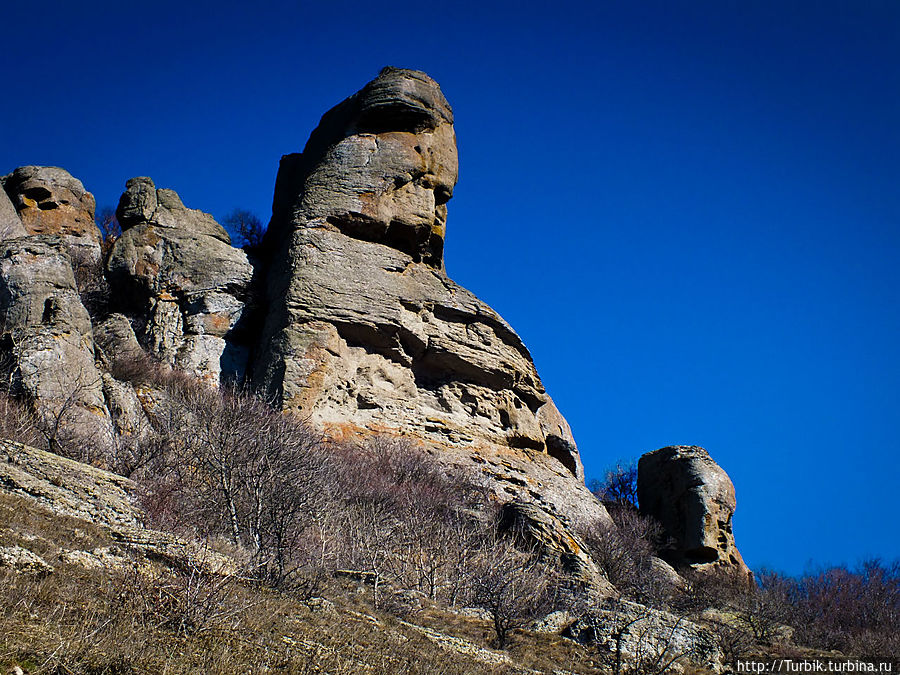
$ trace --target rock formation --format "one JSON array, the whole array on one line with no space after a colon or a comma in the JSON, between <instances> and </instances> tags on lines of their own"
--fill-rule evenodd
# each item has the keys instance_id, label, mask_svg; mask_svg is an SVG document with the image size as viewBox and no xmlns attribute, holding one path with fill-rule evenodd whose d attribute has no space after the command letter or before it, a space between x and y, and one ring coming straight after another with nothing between
<instances>
[{"instance_id":1,"label":"rock formation","mask_svg":"<svg viewBox=\"0 0 900 675\"><path fill-rule=\"evenodd\" d=\"M615 590L605 578L589 555L585 544L556 518L537 505L517 500L505 503L501 510L499 524L500 531L515 536L528 548L535 548L556 559L562 569L570 573L573 577L593 590L606 595L614 594Z\"/></svg>"},{"instance_id":2,"label":"rock formation","mask_svg":"<svg viewBox=\"0 0 900 675\"><path fill-rule=\"evenodd\" d=\"M481 300L446 277L443 253L447 208L457 177L457 156L451 109L436 83L422 72L387 68L363 89L326 113L301 154L287 155L281 161L266 246L271 251L266 290L268 311L252 378L286 409L308 416L313 423L344 432L400 432L441 447L478 449L495 458L498 452L521 473L537 481L530 492L541 492L540 484L558 482L541 456L580 481L584 472L570 429L545 391L526 346L506 322ZM605 517L601 507L589 507L596 517ZM547 500L549 508L558 509L556 495ZM529 490L517 486L512 492L529 496Z\"/></svg>"},{"instance_id":3,"label":"rock formation","mask_svg":"<svg viewBox=\"0 0 900 675\"><path fill-rule=\"evenodd\" d=\"M749 576L749 571L735 545L732 523L736 502L734 486L725 471L715 463L705 449L695 446L669 446L643 455L638 462L638 498L641 512L658 520L667 534L676 543L666 554L673 565L704 569L711 567L727 567Z\"/></svg>"},{"instance_id":4,"label":"rock formation","mask_svg":"<svg viewBox=\"0 0 900 675\"><path fill-rule=\"evenodd\" d=\"M109 434L101 376L95 365L91 319L80 300L67 247L58 236L33 235L0 242L0 321L7 385L35 402L40 414L68 418L70 422L84 425L100 435Z\"/></svg>"},{"instance_id":5,"label":"rock formation","mask_svg":"<svg viewBox=\"0 0 900 675\"><path fill-rule=\"evenodd\" d=\"M222 379L240 379L247 363L249 346L239 327L254 271L245 253L232 247L228 233L210 215L184 206L176 193L167 189L157 189L150 178L138 177L128 181L116 213L123 232L114 245L107 266L108 277L122 311L131 316L138 327L138 339L150 354L168 363L217 383ZM119 320L115 331L105 330L106 337L121 337L120 347L133 351L134 343L125 325Z\"/></svg>"},{"instance_id":6,"label":"rock formation","mask_svg":"<svg viewBox=\"0 0 900 675\"><path fill-rule=\"evenodd\" d=\"M23 166L1 179L5 190L18 212L25 230L28 234L48 234L59 235L71 247L82 248L89 257L99 258L100 234L94 220L95 200L92 194L86 190L81 182L65 170L57 167Z\"/></svg>"}]
</instances>

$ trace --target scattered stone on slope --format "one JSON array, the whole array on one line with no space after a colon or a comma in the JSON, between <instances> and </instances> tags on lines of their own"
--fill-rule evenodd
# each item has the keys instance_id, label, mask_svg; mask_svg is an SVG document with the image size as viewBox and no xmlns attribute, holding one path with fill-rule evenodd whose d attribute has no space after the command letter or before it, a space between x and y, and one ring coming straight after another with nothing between
<instances>
[{"instance_id":1,"label":"scattered stone on slope","mask_svg":"<svg viewBox=\"0 0 900 675\"><path fill-rule=\"evenodd\" d=\"M681 672L688 661L715 672L721 672L723 656L713 635L707 630L682 617L625 600L609 600L599 607L579 618L566 629L562 634L584 644L599 645L607 650L611 666L616 657L617 649L621 649L622 671L641 670L641 666L664 664L674 660L672 672Z\"/></svg>"},{"instance_id":2,"label":"scattered stone on slope","mask_svg":"<svg viewBox=\"0 0 900 675\"><path fill-rule=\"evenodd\" d=\"M50 565L42 558L26 548L19 546L0 546L0 567L5 567L19 573L36 576L45 576L53 572L54 568Z\"/></svg>"},{"instance_id":3,"label":"scattered stone on slope","mask_svg":"<svg viewBox=\"0 0 900 675\"><path fill-rule=\"evenodd\" d=\"M583 478L583 469L571 431L543 387L528 350L510 326L487 305L446 277L443 253L447 208L457 178L457 155L452 112L437 84L422 72L388 68L359 92L325 114L302 153L282 157L266 244L271 259L267 272L267 315L252 377L280 405L335 433L398 433L446 450L444 457L453 462L462 455L484 456L485 474L501 476L490 484L501 499L542 497L545 507L559 517L565 508L554 496L569 493L579 517L608 520L604 508L575 487ZM555 474L537 455L550 460L571 478Z\"/></svg>"},{"instance_id":4,"label":"scattered stone on slope","mask_svg":"<svg viewBox=\"0 0 900 675\"><path fill-rule=\"evenodd\" d=\"M17 211L4 190L0 188L0 241L24 236L28 234L23 225Z\"/></svg>"},{"instance_id":5,"label":"scattered stone on slope","mask_svg":"<svg viewBox=\"0 0 900 675\"><path fill-rule=\"evenodd\" d=\"M142 328L137 337L149 353L167 363L216 383L224 379L241 379L248 359L249 339L242 329L253 271L245 253L231 246L228 234L209 214L185 207L175 191L156 188L151 178L139 177L128 181L117 210L117 216L123 232L114 245L107 266L109 281L120 295L117 299L123 312L131 314ZM118 319L116 325L107 327L110 339L133 349L123 323Z\"/></svg>"},{"instance_id":6,"label":"scattered stone on slope","mask_svg":"<svg viewBox=\"0 0 900 675\"><path fill-rule=\"evenodd\" d=\"M136 486L128 479L88 465L18 443L0 439L0 492L21 496L58 515L69 516L115 528L134 528L142 526L143 514L135 504Z\"/></svg>"},{"instance_id":7,"label":"scattered stone on slope","mask_svg":"<svg viewBox=\"0 0 900 675\"><path fill-rule=\"evenodd\" d=\"M64 169L57 167L35 166L23 166L0 179L19 215L27 233L60 235L69 246L82 251L90 258L99 259L101 236L95 222L95 200L92 194L86 190L81 182Z\"/></svg>"},{"instance_id":8,"label":"scattered stone on slope","mask_svg":"<svg viewBox=\"0 0 900 675\"><path fill-rule=\"evenodd\" d=\"M115 549L97 549L91 552L64 552L63 561L88 567L103 563L115 568L126 552L173 566L229 576L238 572L238 563L232 558L216 552L201 542L185 540L173 534L147 529L144 525L145 515L137 502L138 487L130 480L113 473L8 440L0 440L0 492L20 497L56 515L72 517L108 528L108 532L117 545Z\"/></svg>"},{"instance_id":9,"label":"scattered stone on slope","mask_svg":"<svg viewBox=\"0 0 900 675\"><path fill-rule=\"evenodd\" d=\"M733 569L749 577L750 573L735 544L732 523L736 502L734 486L727 474L710 456L706 450L697 446L669 446L643 455L638 462L638 498L641 512L658 520L675 545L664 554L674 565L703 569L713 566Z\"/></svg>"},{"instance_id":10,"label":"scattered stone on slope","mask_svg":"<svg viewBox=\"0 0 900 675\"><path fill-rule=\"evenodd\" d=\"M109 439L110 429L103 393L101 376L95 365L93 337L90 318L79 297L67 247L58 236L33 235L0 242L0 320L3 326L0 350L4 353L6 374L14 389L34 402L40 415L60 418L64 426L90 432L99 443Z\"/></svg>"}]
</instances>

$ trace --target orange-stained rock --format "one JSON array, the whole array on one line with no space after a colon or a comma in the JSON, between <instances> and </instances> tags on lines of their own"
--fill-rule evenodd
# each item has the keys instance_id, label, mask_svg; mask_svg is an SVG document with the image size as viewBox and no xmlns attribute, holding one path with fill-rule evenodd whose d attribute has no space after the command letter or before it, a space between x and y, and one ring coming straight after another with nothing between
<instances>
[{"instance_id":1,"label":"orange-stained rock","mask_svg":"<svg viewBox=\"0 0 900 675\"><path fill-rule=\"evenodd\" d=\"M15 169L11 174L2 177L3 187L16 209L28 234L52 234L62 236L67 243L100 247L101 236L94 219L96 205L94 196L84 188L83 184L66 170L58 167L26 166Z\"/></svg>"}]
</instances>

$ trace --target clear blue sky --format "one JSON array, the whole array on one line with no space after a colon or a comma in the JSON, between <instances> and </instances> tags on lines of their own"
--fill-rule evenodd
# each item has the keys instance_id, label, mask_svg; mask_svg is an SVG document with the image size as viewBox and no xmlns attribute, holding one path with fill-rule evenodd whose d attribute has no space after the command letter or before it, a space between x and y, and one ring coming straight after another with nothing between
<instances>
[{"instance_id":1,"label":"clear blue sky","mask_svg":"<svg viewBox=\"0 0 900 675\"><path fill-rule=\"evenodd\" d=\"M447 264L450 275L494 306L516 328L532 351L547 388L573 426L589 475L599 476L609 463L669 444L703 444L731 475L737 488L736 540L749 564L799 572L808 563L854 563L867 554L900 558L900 510L897 505L900 429L900 4L893 0L740 1L391 3L48 2L4 4L0 12L3 104L0 108L0 173L24 164L59 164L81 179L103 205L115 205L127 177L144 174L179 192L187 205L221 216L239 205L267 218L279 155L300 150L322 113L370 80L384 64L423 69L440 82L456 113L462 167L457 192L449 207Z\"/></svg>"}]
</instances>

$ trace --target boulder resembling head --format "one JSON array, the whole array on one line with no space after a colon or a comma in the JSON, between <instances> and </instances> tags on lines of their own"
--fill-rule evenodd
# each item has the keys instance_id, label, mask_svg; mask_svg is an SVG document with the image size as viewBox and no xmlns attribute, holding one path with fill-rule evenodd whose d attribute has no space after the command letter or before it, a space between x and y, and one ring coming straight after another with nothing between
<instances>
[{"instance_id":1,"label":"boulder resembling head","mask_svg":"<svg viewBox=\"0 0 900 675\"><path fill-rule=\"evenodd\" d=\"M310 226L334 228L351 237L381 243L409 254L416 260L442 269L447 204L457 180L458 164L452 112L437 83L421 71L385 68L375 80L325 114L301 154L283 157L276 191L273 222L281 215Z\"/></svg>"},{"instance_id":2,"label":"boulder resembling head","mask_svg":"<svg viewBox=\"0 0 900 675\"><path fill-rule=\"evenodd\" d=\"M713 460L705 449L697 446L670 446L642 455L638 465L638 496L641 512L658 520L675 545L668 555L674 564L703 569L706 565L726 566L749 576L749 571L736 547L731 520L736 507L735 489L727 473Z\"/></svg>"},{"instance_id":3,"label":"boulder resembling head","mask_svg":"<svg viewBox=\"0 0 900 675\"><path fill-rule=\"evenodd\" d=\"M62 235L72 240L98 246L100 242L100 233L94 221L95 203L93 195L85 189L82 183L67 171L58 167L24 166L17 169L2 179L4 187L16 209L27 233Z\"/></svg>"}]
</instances>

